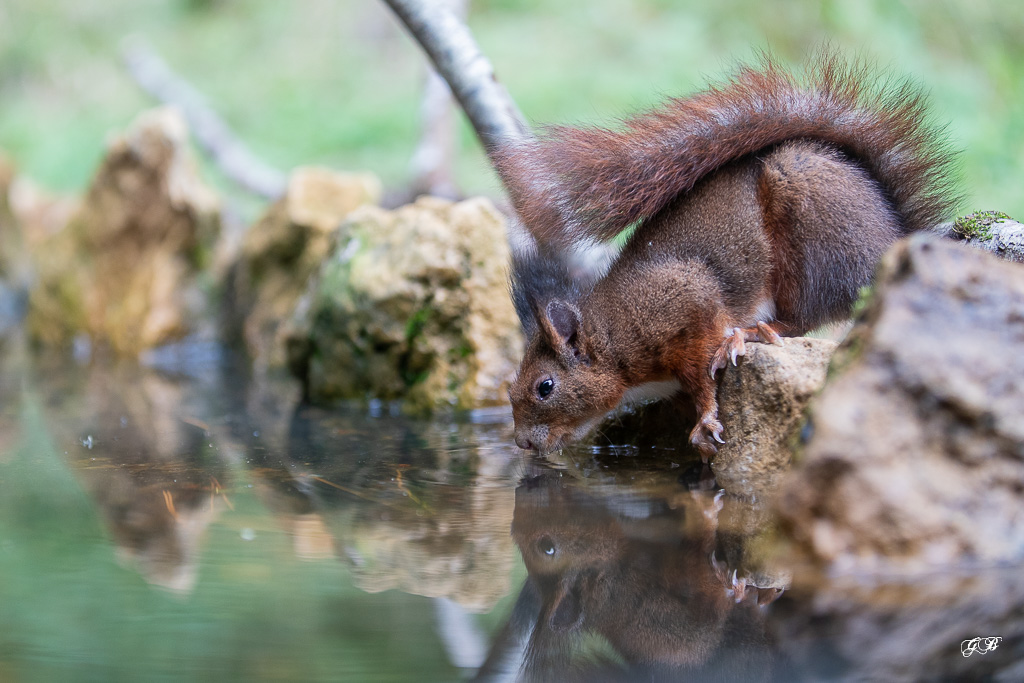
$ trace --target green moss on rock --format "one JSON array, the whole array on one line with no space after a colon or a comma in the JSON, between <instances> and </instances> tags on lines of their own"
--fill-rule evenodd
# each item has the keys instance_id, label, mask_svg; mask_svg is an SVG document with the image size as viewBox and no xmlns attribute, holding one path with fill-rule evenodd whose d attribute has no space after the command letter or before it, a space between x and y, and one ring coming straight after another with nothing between
<instances>
[{"instance_id":1,"label":"green moss on rock","mask_svg":"<svg viewBox=\"0 0 1024 683\"><path fill-rule=\"evenodd\" d=\"M997 211L978 211L955 220L953 227L953 233L962 239L976 238L982 240L987 240L993 237L990 228L994 223L1004 220L1012 220L1007 214Z\"/></svg>"},{"instance_id":2,"label":"green moss on rock","mask_svg":"<svg viewBox=\"0 0 1024 683\"><path fill-rule=\"evenodd\" d=\"M367 206L352 213L340 230L337 241L317 274L312 279L288 331L289 365L306 384L308 398L320 402L349 399L401 400L405 410L422 414L442 408L468 409L505 403L507 385L523 348L518 323L507 292L508 249L503 219L486 199L473 199L458 203L427 197L393 211Z\"/></svg>"}]
</instances>

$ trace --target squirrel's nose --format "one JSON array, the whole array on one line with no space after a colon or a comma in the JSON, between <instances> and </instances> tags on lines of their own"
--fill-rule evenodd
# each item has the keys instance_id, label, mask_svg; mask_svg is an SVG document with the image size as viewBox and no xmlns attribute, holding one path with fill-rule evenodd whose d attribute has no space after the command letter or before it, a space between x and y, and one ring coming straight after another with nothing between
<instances>
[{"instance_id":1,"label":"squirrel's nose","mask_svg":"<svg viewBox=\"0 0 1024 683\"><path fill-rule=\"evenodd\" d=\"M534 449L534 445L529 438L523 435L515 435L515 442L518 447L525 450L530 450Z\"/></svg>"}]
</instances>

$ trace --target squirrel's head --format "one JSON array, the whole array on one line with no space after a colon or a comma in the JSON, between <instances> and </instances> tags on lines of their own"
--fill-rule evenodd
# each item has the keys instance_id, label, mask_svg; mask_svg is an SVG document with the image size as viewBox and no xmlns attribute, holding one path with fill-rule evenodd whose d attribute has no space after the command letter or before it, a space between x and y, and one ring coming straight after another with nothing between
<instances>
[{"instance_id":1,"label":"squirrel's head","mask_svg":"<svg viewBox=\"0 0 1024 683\"><path fill-rule=\"evenodd\" d=\"M606 366L607 355L586 324L580 306L596 279L599 269L571 266L575 256L545 244L539 248L514 250L511 273L511 293L527 344L519 372L509 391L515 425L515 441L520 447L544 453L551 452L585 436L620 400L624 388Z\"/></svg>"},{"instance_id":2,"label":"squirrel's head","mask_svg":"<svg viewBox=\"0 0 1024 683\"><path fill-rule=\"evenodd\" d=\"M624 387L603 367L601 351L587 334L580 310L572 303L554 298L536 313L536 330L530 339L518 374L509 391L515 426L515 441L519 447L545 453L557 450L585 436L621 399Z\"/></svg>"}]
</instances>

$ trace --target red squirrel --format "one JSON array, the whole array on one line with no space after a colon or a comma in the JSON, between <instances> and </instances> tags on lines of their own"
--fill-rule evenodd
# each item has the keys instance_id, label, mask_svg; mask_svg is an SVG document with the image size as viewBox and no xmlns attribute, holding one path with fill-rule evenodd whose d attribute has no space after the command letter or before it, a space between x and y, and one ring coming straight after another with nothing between
<instances>
[{"instance_id":1,"label":"red squirrel","mask_svg":"<svg viewBox=\"0 0 1024 683\"><path fill-rule=\"evenodd\" d=\"M871 70L826 52L815 59L802 80L792 76L768 56L756 67L744 67L726 83L627 120L621 129L554 127L538 138L501 148L496 163L519 218L537 246L513 255L511 290L528 344L520 369L510 389L516 444L546 454L583 437L620 403L645 395L665 396L680 390L692 396L700 417L689 438L705 460L724 442L717 414L715 372L744 353L745 341L776 342L848 316L862 286L869 284L880 256L897 239L940 222L957 200L949 191L953 155L941 131L927 123L922 92L907 82L879 84ZM569 265L575 247L613 238L630 225L636 228L603 276L588 279L572 276Z\"/></svg>"}]
</instances>

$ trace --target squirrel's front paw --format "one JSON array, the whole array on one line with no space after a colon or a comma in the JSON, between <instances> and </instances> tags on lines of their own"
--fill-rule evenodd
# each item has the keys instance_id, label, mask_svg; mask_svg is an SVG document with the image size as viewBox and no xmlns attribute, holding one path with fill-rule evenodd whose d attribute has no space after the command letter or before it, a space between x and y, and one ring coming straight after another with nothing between
<instances>
[{"instance_id":1,"label":"squirrel's front paw","mask_svg":"<svg viewBox=\"0 0 1024 683\"><path fill-rule=\"evenodd\" d=\"M712 358L709 370L710 375L713 380L717 371L726 367L729 361L736 367L738 357L745 355L745 341L755 341L782 346L784 343L781 336L767 323L758 321L755 327L747 328L733 328L720 344Z\"/></svg>"},{"instance_id":2,"label":"squirrel's front paw","mask_svg":"<svg viewBox=\"0 0 1024 683\"><path fill-rule=\"evenodd\" d=\"M718 370L725 368L730 359L734 367L737 363L737 357L745 355L745 335L743 330L737 327L732 329L732 333L725 337L714 354L711 363L709 372L713 380Z\"/></svg>"},{"instance_id":3,"label":"squirrel's front paw","mask_svg":"<svg viewBox=\"0 0 1024 683\"><path fill-rule=\"evenodd\" d=\"M724 428L721 423L717 420L715 415L704 415L691 432L690 437L690 441L697 449L700 453L704 462L707 462L709 456L717 452L716 440L719 443L725 443L721 436Z\"/></svg>"}]
</instances>

